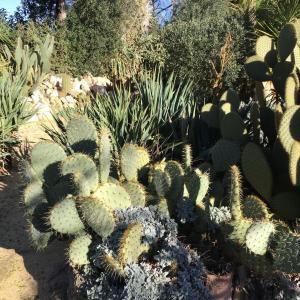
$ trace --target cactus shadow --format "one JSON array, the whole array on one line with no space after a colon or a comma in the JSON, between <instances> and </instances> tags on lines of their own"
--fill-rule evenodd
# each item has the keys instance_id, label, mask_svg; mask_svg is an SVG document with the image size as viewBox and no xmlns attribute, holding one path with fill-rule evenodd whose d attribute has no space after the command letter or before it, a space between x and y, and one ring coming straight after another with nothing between
<instances>
[{"instance_id":1,"label":"cactus shadow","mask_svg":"<svg viewBox=\"0 0 300 300\"><path fill-rule=\"evenodd\" d=\"M24 208L22 204L22 195L24 188L24 183L17 172L12 172L11 176L0 177L0 258L11 254L12 260L5 261L0 259L1 263L1 269L7 270L6 279L7 284L1 287L1 292L5 289L9 290L13 286L17 284L22 287L17 289L17 293L23 293L22 290L26 291L26 295L22 294L15 294L16 299L67 299L68 279L68 266L65 259L66 242L58 241L54 241L44 252L37 252L31 247L27 232L28 225L24 213ZM16 269L10 261L18 261L22 264ZM12 278L19 282L10 282L10 275L13 274Z\"/></svg>"}]
</instances>

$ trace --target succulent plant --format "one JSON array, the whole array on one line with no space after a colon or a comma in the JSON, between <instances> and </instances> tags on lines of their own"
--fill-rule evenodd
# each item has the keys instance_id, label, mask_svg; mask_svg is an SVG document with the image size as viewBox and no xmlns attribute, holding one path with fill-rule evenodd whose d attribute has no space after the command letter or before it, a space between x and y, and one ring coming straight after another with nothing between
<instances>
[{"instance_id":1,"label":"succulent plant","mask_svg":"<svg viewBox=\"0 0 300 300\"><path fill-rule=\"evenodd\" d=\"M83 279L82 291L87 299L194 299L212 299L208 291L204 286L201 277L203 266L196 252L186 247L178 240L176 223L165 215L158 212L157 208L152 206L144 208L131 207L126 210L116 210L116 229L105 243L94 243L93 264L79 272Z\"/></svg>"},{"instance_id":2,"label":"succulent plant","mask_svg":"<svg viewBox=\"0 0 300 300\"><path fill-rule=\"evenodd\" d=\"M132 144L126 144L120 153L121 161L121 172L125 175L118 178L109 177L112 158L109 132L103 128L99 134L94 126L86 117L78 116L70 120L66 128L67 145L68 153L59 145L50 141L43 141L35 145L32 150L30 160L27 164L26 177L30 179L24 193L24 202L30 225L29 231L33 244L38 250L47 246L47 242L57 234L76 236L71 244L69 252L69 258L72 264L77 265L86 260L85 251L89 244L88 232L95 233L105 240L116 228L114 210L119 209L125 209L132 206L145 206L146 202L145 188L138 181L139 172L149 161L149 155L145 149ZM84 251L77 255L75 251Z\"/></svg>"},{"instance_id":3,"label":"succulent plant","mask_svg":"<svg viewBox=\"0 0 300 300\"><path fill-rule=\"evenodd\" d=\"M255 196L248 196L243 199L242 196L241 176L238 167L232 166L229 171L228 175L230 207L232 218L230 222L223 227L225 235L227 239L235 251L236 258L240 261L256 271L265 275L270 275L271 272L296 273L300 273L300 253L299 249L300 241L300 235L291 231L288 226L282 222L275 219L264 202Z\"/></svg>"}]
</instances>

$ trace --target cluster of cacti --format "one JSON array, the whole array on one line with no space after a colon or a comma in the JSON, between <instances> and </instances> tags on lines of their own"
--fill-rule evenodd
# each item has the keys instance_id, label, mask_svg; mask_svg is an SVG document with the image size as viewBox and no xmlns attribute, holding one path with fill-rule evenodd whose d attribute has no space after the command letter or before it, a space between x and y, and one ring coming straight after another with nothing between
<instances>
[{"instance_id":1,"label":"cluster of cacti","mask_svg":"<svg viewBox=\"0 0 300 300\"><path fill-rule=\"evenodd\" d=\"M231 249L242 262L257 271L264 273L280 271L286 273L299 273L300 238L298 233L293 233L296 219L300 217L300 187L299 183L300 173L300 137L298 128L300 128L300 106L296 105L297 98L286 100L286 105L272 105L272 101L263 92L262 85L257 84L257 101L250 102L249 111L241 118L243 102L239 102L237 94L230 90L223 94L218 104L214 103L207 104L202 108L201 117L209 127L219 129L221 138L208 150L204 152L204 158L211 161L210 174L212 185L222 177L225 183L227 176L222 173L230 168L233 174L239 173L234 165L240 164L244 177L261 199L254 195L248 196L242 200L240 183L237 175L235 180L231 180L229 188L230 211L232 218L229 223L223 223L228 241L233 241ZM265 41L270 38L260 37L256 46L257 52L262 53L261 47L270 45ZM279 76L276 72L284 65L279 62L274 77ZM266 64L272 53L271 49L269 54L264 57ZM288 92L290 77L287 76L286 92ZM254 64L249 67L254 72L259 72L259 68L253 68ZM298 44L290 52L298 53ZM281 41L287 29L283 29L280 39ZM251 58L246 64L253 62L255 58ZM291 24L286 27L296 29ZM230 234L226 230L231 229ZM248 64L245 69L249 69ZM211 197L208 193L207 198Z\"/></svg>"},{"instance_id":2,"label":"cluster of cacti","mask_svg":"<svg viewBox=\"0 0 300 300\"><path fill-rule=\"evenodd\" d=\"M229 171L228 178L227 177L231 213L232 217L231 221L223 228L227 239L232 242L231 246L236 246L235 253L241 262L260 273L265 274L269 274L274 271L288 273L300 273L300 233L292 232L286 224L276 219L275 215L271 214L266 204L256 196L252 195L242 198L242 190L240 174L238 167L232 166Z\"/></svg>"},{"instance_id":3,"label":"cluster of cacti","mask_svg":"<svg viewBox=\"0 0 300 300\"><path fill-rule=\"evenodd\" d=\"M24 197L26 212L29 218L31 239L36 248L41 249L47 246L47 242L56 234L75 235L75 239L71 244L69 252L71 263L77 265L81 261L86 261L86 254L82 253L77 256L74 253L88 246L90 242L89 236L86 232L92 231L104 239L114 231L116 225L114 214L115 209L125 209L132 206L144 206L146 201L146 194L144 188L138 181L139 171L149 163L149 155L145 149L132 144L126 144L120 154L121 176L110 177L112 159L109 132L103 128L99 134L91 121L81 116L72 119L66 127L67 147L67 152L55 142L45 141L36 144L32 150L30 160L27 164L26 174L30 181L25 190Z\"/></svg>"},{"instance_id":4,"label":"cluster of cacti","mask_svg":"<svg viewBox=\"0 0 300 300\"><path fill-rule=\"evenodd\" d=\"M211 299L209 292L204 286L201 277L203 273L203 266L199 257L196 252L184 246L177 238L177 227L175 222L163 214L159 213L156 207L152 206L146 208L136 207L116 211L116 229L105 243L94 243L92 264L88 265L80 272L84 280L81 290L85 299L135 299L144 300L151 299L155 300L178 299Z\"/></svg>"},{"instance_id":5,"label":"cluster of cacti","mask_svg":"<svg viewBox=\"0 0 300 300\"><path fill-rule=\"evenodd\" d=\"M281 30L277 41L272 40L269 36L263 36L259 37L256 43L256 55L249 57L245 63L245 67L248 75L258 82L271 81L277 91L285 101L287 108L298 103L299 93L299 80L297 72L300 67L300 49L299 45L300 29L300 21L298 20L293 21L295 22L287 23Z\"/></svg>"}]
</instances>

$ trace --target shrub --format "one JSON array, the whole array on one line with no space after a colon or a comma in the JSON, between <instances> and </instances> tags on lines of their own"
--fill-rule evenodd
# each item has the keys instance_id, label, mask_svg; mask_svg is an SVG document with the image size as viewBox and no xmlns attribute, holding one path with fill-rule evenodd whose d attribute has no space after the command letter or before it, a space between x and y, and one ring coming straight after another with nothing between
<instances>
[{"instance_id":1,"label":"shrub","mask_svg":"<svg viewBox=\"0 0 300 300\"><path fill-rule=\"evenodd\" d=\"M142 29L137 26L135 15L141 4L136 1L121 0L115 1L102 0L98 1L94 0L79 0L74 3L66 21L66 25L68 29L69 53L69 63L72 69L75 74L82 74L86 72L90 72L95 75L103 75L108 73L110 65L110 59L114 57L122 48L125 43L131 43ZM129 26L130 31L126 30Z\"/></svg>"},{"instance_id":2,"label":"shrub","mask_svg":"<svg viewBox=\"0 0 300 300\"><path fill-rule=\"evenodd\" d=\"M173 18L170 23L166 25L163 35L167 53L166 66L167 71L174 71L176 75L180 78L190 77L194 81L196 89L201 99L206 101L221 90L232 85L237 80L241 73L243 54L243 46L245 42L245 35L242 18L238 13L230 8L229 1L219 0L213 2L208 0L201 1L191 0L185 0L179 5L175 9Z\"/></svg>"}]
</instances>

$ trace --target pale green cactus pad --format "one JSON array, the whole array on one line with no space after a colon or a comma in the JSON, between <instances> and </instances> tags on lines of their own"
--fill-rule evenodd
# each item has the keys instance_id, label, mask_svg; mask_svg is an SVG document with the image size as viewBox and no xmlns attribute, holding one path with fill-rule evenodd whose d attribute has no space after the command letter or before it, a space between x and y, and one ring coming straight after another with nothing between
<instances>
[{"instance_id":1,"label":"pale green cactus pad","mask_svg":"<svg viewBox=\"0 0 300 300\"><path fill-rule=\"evenodd\" d=\"M203 202L207 194L209 189L210 183L209 175L207 173L203 173L198 169L196 169L191 172L185 175L185 184L188 195L189 200L195 203L197 205L195 206L203 207Z\"/></svg>"},{"instance_id":2,"label":"pale green cactus pad","mask_svg":"<svg viewBox=\"0 0 300 300\"><path fill-rule=\"evenodd\" d=\"M270 240L270 239L272 235L275 231L275 226L273 223L269 222L256 222L250 226L247 231L246 236L246 245L249 250L254 253L258 255L262 255L266 254Z\"/></svg>"},{"instance_id":3,"label":"pale green cactus pad","mask_svg":"<svg viewBox=\"0 0 300 300\"><path fill-rule=\"evenodd\" d=\"M129 225L123 234L120 241L120 245L118 255L118 259L120 262L122 266L126 266L128 264L133 263L137 263L138 259L141 254L149 249L149 246L147 245L142 244L141 239L144 233L143 232L143 225L139 223L134 223Z\"/></svg>"},{"instance_id":4,"label":"pale green cactus pad","mask_svg":"<svg viewBox=\"0 0 300 300\"><path fill-rule=\"evenodd\" d=\"M111 144L110 133L108 129L101 129L99 140L99 176L100 180L102 183L106 183L108 179L110 171L111 163Z\"/></svg>"},{"instance_id":5,"label":"pale green cactus pad","mask_svg":"<svg viewBox=\"0 0 300 300\"><path fill-rule=\"evenodd\" d=\"M130 196L126 191L120 184L110 183L103 183L105 184L100 184L97 189L93 195L93 197L101 200L108 206L114 210L115 209L126 209L132 206Z\"/></svg>"},{"instance_id":6,"label":"pale green cactus pad","mask_svg":"<svg viewBox=\"0 0 300 300\"><path fill-rule=\"evenodd\" d=\"M289 171L290 177L292 184L296 186L300 186L300 142L297 141L293 143L290 154L289 167Z\"/></svg>"},{"instance_id":7,"label":"pale green cactus pad","mask_svg":"<svg viewBox=\"0 0 300 300\"><path fill-rule=\"evenodd\" d=\"M45 181L50 184L53 184L56 179L57 181L58 169L58 163L66 157L66 154L62 148L57 144L53 142L48 141L44 141L36 144L33 148L31 152L31 166L39 180Z\"/></svg>"},{"instance_id":8,"label":"pale green cactus pad","mask_svg":"<svg viewBox=\"0 0 300 300\"><path fill-rule=\"evenodd\" d=\"M27 215L32 215L33 212L37 205L41 203L47 203L47 199L45 194L44 193L41 182L37 181L28 184L24 191L24 202L26 210Z\"/></svg>"},{"instance_id":9,"label":"pale green cactus pad","mask_svg":"<svg viewBox=\"0 0 300 300\"><path fill-rule=\"evenodd\" d=\"M68 124L66 128L66 132L68 141L72 149L76 152L81 152L85 154L89 155L93 157L95 155L97 147L97 131L93 123L87 118L83 116L78 116L71 119Z\"/></svg>"},{"instance_id":10,"label":"pale green cactus pad","mask_svg":"<svg viewBox=\"0 0 300 300\"><path fill-rule=\"evenodd\" d=\"M59 233L64 234L75 234L83 230L84 230L84 225L81 220L78 213L75 202L72 198L67 198L54 205L51 209L49 213L49 223L54 230Z\"/></svg>"},{"instance_id":11,"label":"pale green cactus pad","mask_svg":"<svg viewBox=\"0 0 300 300\"><path fill-rule=\"evenodd\" d=\"M146 204L146 192L144 186L136 182L126 182L122 183L122 186L126 191L129 195L132 206L140 206L144 207Z\"/></svg>"},{"instance_id":12,"label":"pale green cactus pad","mask_svg":"<svg viewBox=\"0 0 300 300\"><path fill-rule=\"evenodd\" d=\"M97 169L95 164L92 159L88 156L84 154L78 153L76 153L70 156L69 156L63 160L60 167L61 169L61 175L64 176L70 174L80 174L80 177L83 178L88 187L87 187L91 192L96 190L99 181Z\"/></svg>"},{"instance_id":13,"label":"pale green cactus pad","mask_svg":"<svg viewBox=\"0 0 300 300\"><path fill-rule=\"evenodd\" d=\"M281 143L287 154L288 153L289 154L291 150L293 143L296 141L300 142L300 107L298 104L287 109L284 114L281 121L278 134Z\"/></svg>"},{"instance_id":14,"label":"pale green cactus pad","mask_svg":"<svg viewBox=\"0 0 300 300\"><path fill-rule=\"evenodd\" d=\"M107 238L111 234L115 228L115 220L112 208L102 201L96 198L89 197L80 199L80 209L82 213L83 217L85 221L97 234L103 238Z\"/></svg>"},{"instance_id":15,"label":"pale green cactus pad","mask_svg":"<svg viewBox=\"0 0 300 300\"><path fill-rule=\"evenodd\" d=\"M137 181L138 179L139 171L144 167L150 162L150 158L149 154L145 148L139 147L137 145L129 144L125 144L121 151L121 169L123 174L128 181Z\"/></svg>"},{"instance_id":16,"label":"pale green cactus pad","mask_svg":"<svg viewBox=\"0 0 300 300\"><path fill-rule=\"evenodd\" d=\"M71 243L68 250L68 259L70 263L73 267L86 265L89 264L88 254L89 250L89 248L92 242L91 238L88 234L84 234L76 237Z\"/></svg>"}]
</instances>

